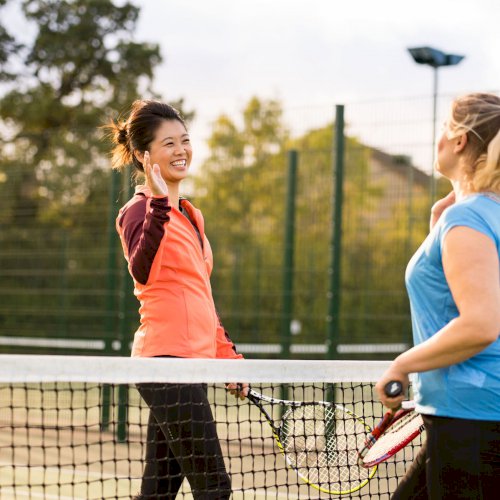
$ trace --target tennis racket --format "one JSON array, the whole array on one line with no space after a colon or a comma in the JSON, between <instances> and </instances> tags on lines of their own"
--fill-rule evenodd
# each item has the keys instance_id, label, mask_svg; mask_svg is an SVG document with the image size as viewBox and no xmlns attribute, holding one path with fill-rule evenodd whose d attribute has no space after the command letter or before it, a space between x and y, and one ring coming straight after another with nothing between
<instances>
[{"instance_id":1,"label":"tennis racket","mask_svg":"<svg viewBox=\"0 0 500 500\"><path fill-rule=\"evenodd\" d=\"M424 426L422 418L420 414L414 411L415 405L413 401L403 401L401 407L396 411L388 411L383 417L377 426L367 437L363 447L359 453L359 462L361 466L369 469L387 460L403 448L424 431ZM395 381L387 384L384 389L387 396L394 397L399 395L403 392L402 383Z\"/></svg>"},{"instance_id":2,"label":"tennis racket","mask_svg":"<svg viewBox=\"0 0 500 500\"><path fill-rule=\"evenodd\" d=\"M315 489L329 494L340 495L354 492L366 485L376 472L376 467L366 468L359 465L357 451L363 443L365 434L371 430L361 418L340 405L322 401L309 402L289 401L266 396L250 389L247 397L258 408L269 424L279 449L283 454L287 465L296 471L300 479ZM281 407L279 422L275 422L268 411L264 408L264 404Z\"/></svg>"}]
</instances>

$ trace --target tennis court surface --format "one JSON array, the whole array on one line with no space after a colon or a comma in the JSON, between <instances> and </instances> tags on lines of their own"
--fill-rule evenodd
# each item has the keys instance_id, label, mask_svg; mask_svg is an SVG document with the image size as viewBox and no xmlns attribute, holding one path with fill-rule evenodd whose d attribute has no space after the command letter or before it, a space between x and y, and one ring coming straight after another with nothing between
<instances>
[{"instance_id":1,"label":"tennis court surface","mask_svg":"<svg viewBox=\"0 0 500 500\"><path fill-rule=\"evenodd\" d=\"M0 355L0 499L129 499L139 492L143 470L149 410L136 389L139 383L206 383L226 466L232 479L233 499L305 499L342 498L388 499L420 446L420 437L376 470L358 467L356 449L362 447L366 433L383 414L384 409L374 396L374 384L389 363L377 361L307 361L136 359L112 357ZM269 397L298 401L336 403L337 409L319 417L309 415L306 410L294 411L294 421L287 420L280 429L282 452L265 417L256 405L248 401L237 400L226 391L225 382L249 382L255 391ZM263 402L263 406L277 426L291 407ZM186 479L177 498L192 498Z\"/></svg>"}]
</instances>

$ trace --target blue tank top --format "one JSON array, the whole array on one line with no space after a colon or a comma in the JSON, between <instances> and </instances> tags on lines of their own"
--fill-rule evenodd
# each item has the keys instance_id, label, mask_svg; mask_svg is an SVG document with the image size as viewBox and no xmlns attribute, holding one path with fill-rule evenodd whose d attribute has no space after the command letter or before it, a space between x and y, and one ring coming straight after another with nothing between
<instances>
[{"instance_id":1,"label":"blue tank top","mask_svg":"<svg viewBox=\"0 0 500 500\"><path fill-rule=\"evenodd\" d=\"M412 316L413 338L416 346L434 335L459 314L444 274L442 262L442 250L444 239L449 230L457 226L465 226L478 231L491 238L496 246L500 263L500 197L486 193L468 196L445 210L438 222L409 262L406 272L406 281ZM413 388L418 411L424 414L468 419L500 421L500 337L495 342L482 351L466 361L447 367L416 374L413 379Z\"/></svg>"}]
</instances>

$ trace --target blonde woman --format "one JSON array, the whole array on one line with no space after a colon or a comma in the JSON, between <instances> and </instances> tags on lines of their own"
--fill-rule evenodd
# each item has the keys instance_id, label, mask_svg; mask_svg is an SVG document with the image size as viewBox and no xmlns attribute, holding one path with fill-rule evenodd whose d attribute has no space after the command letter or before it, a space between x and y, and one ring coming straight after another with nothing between
<instances>
[{"instance_id":1,"label":"blonde woman","mask_svg":"<svg viewBox=\"0 0 500 500\"><path fill-rule=\"evenodd\" d=\"M388 398L382 388L391 380L398 380L408 389L408 373L415 373L413 388L418 411L422 414L426 429L426 443L393 495L393 499L491 499L499 497L497 483L500 476L500 162L500 98L492 94L470 94L454 100L438 146L436 168L453 185L453 192L433 206L430 233L410 261L405 275L412 316L414 347L396 358L376 386L381 402L391 408L397 407L404 397Z\"/></svg>"}]
</instances>

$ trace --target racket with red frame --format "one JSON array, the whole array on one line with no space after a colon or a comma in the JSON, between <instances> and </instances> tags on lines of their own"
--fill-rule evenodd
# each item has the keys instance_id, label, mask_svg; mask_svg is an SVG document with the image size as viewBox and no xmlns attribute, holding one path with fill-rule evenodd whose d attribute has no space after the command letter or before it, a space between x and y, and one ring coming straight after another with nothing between
<instances>
[{"instance_id":1,"label":"racket with red frame","mask_svg":"<svg viewBox=\"0 0 500 500\"><path fill-rule=\"evenodd\" d=\"M371 432L367 437L363 447L359 452L359 464L364 467L370 468L385 461L394 455L406 446L424 431L424 426L422 418L420 414L414 411L415 405L414 401L404 401L398 410L388 411L383 417L377 426ZM395 397L399 395L403 392L402 383L395 381L388 383L385 387L385 394L390 397Z\"/></svg>"}]
</instances>

